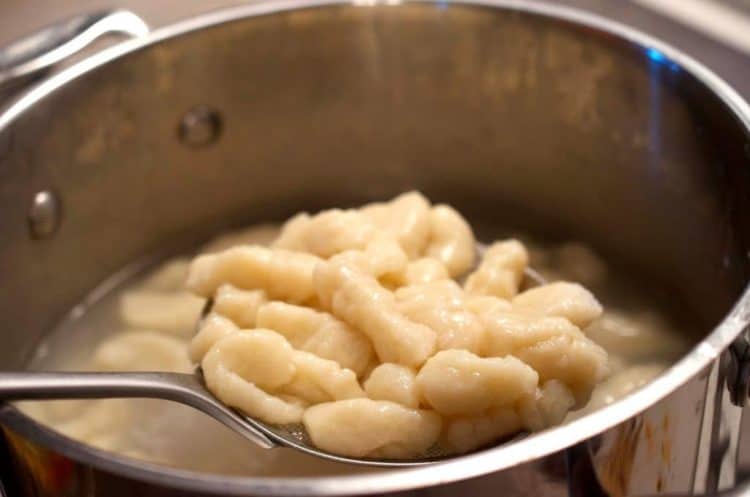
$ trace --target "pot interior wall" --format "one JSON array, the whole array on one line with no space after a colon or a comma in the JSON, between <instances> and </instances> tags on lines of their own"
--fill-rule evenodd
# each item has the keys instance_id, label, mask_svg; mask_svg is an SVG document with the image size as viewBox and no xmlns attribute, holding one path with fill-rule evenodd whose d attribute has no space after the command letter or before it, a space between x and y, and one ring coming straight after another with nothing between
<instances>
[{"instance_id":1,"label":"pot interior wall","mask_svg":"<svg viewBox=\"0 0 750 497\"><path fill-rule=\"evenodd\" d=\"M547 238L581 239L643 275L644 289L662 288L695 323L696 338L722 319L746 282L750 147L746 132L722 101L692 76L655 50L649 51L591 30L529 14L478 7L411 4L377 7L331 6L250 18L180 36L141 49L90 72L50 94L0 132L0 269L0 310L4 324L0 368L18 368L38 338L94 285L140 255L202 238L224 226L283 218L296 210L345 205L419 188L435 201L451 202L473 219L512 230L521 227ZM35 192L45 189L57 191L63 204L63 222L53 239L33 240L29 235L26 212ZM178 125L186 111L201 104L216 111L222 123L216 142L192 147L179 140Z\"/></svg>"}]
</instances>

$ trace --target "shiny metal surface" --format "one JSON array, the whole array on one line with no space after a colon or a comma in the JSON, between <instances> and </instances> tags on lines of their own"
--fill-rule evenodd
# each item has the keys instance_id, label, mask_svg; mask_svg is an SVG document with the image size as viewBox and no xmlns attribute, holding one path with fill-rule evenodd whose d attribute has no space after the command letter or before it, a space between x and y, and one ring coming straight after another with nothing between
<instances>
[{"instance_id":1,"label":"shiny metal surface","mask_svg":"<svg viewBox=\"0 0 750 497\"><path fill-rule=\"evenodd\" d=\"M100 37L107 34L120 34L132 37L145 36L149 31L147 24L134 13L123 10L111 10L78 16L50 26L0 49L0 93L22 84L28 83L29 79L39 76L52 67L78 52Z\"/></svg>"},{"instance_id":2,"label":"shiny metal surface","mask_svg":"<svg viewBox=\"0 0 750 497\"><path fill-rule=\"evenodd\" d=\"M64 372L0 372L0 400L59 399L114 398L157 398L179 402L202 411L254 443L266 449L276 448L276 444L256 428L255 424L219 402L207 389L199 377L192 374L158 372L134 373Z\"/></svg>"},{"instance_id":3,"label":"shiny metal surface","mask_svg":"<svg viewBox=\"0 0 750 497\"><path fill-rule=\"evenodd\" d=\"M282 217L299 209L351 204L417 187L436 200L451 202L471 218L509 227L520 224L547 237L578 237L647 278L645 288L661 288L688 317L697 348L644 390L571 424L534 435L526 440L423 468L348 477L284 479L200 475L138 462L76 444L30 421L10 406L0 407L0 416L14 447L25 444L63 456L88 472L101 495L116 496L131 492L170 494L340 495L402 491L406 495L437 495L500 484L526 495L560 492L560 473L547 467L567 448L588 440L599 481L607 470L616 483L603 486L610 495L644 494L690 490L700 434L697 429L707 400L707 371L750 319L747 296L750 184L747 105L721 80L684 54L622 25L559 6L500 0L471 4L419 4L359 6L309 2L264 3L202 17L103 52L35 88L0 117L0 208L9 222L0 235L0 264L7 284L0 288L0 312L8 322L0 357L1 368L20 368L39 336L96 283L132 259L165 245L198 240L222 227ZM32 245L16 201L38 190L42 183L54 185L66 207L66 222L51 243ZM209 104L224 115L224 132L214 147L184 148L173 132L184 112L198 104ZM674 420L659 438L683 444L644 466L634 464L648 455L647 420L665 415ZM32 457L20 456L32 484L38 481ZM34 294L34 313L18 303ZM67 279L48 278L65 267ZM618 438L627 450L612 450ZM705 443L716 445L711 432Z\"/></svg>"}]
</instances>

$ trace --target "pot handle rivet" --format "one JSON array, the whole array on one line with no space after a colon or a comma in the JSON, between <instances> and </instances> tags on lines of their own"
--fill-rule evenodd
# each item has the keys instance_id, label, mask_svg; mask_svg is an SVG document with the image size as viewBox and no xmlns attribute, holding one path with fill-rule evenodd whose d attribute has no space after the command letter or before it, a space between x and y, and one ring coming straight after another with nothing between
<instances>
[{"instance_id":1,"label":"pot handle rivet","mask_svg":"<svg viewBox=\"0 0 750 497\"><path fill-rule=\"evenodd\" d=\"M58 195L54 192L50 190L44 190L36 193L33 198L28 214L28 223L31 237L34 239L48 239L54 236L59 227L61 219L61 204Z\"/></svg>"},{"instance_id":2,"label":"pot handle rivet","mask_svg":"<svg viewBox=\"0 0 750 497\"><path fill-rule=\"evenodd\" d=\"M221 134L223 126L221 117L218 111L206 105L199 105L187 111L180 121L178 128L178 137L181 143L193 148L203 147L212 144L218 139Z\"/></svg>"}]
</instances>

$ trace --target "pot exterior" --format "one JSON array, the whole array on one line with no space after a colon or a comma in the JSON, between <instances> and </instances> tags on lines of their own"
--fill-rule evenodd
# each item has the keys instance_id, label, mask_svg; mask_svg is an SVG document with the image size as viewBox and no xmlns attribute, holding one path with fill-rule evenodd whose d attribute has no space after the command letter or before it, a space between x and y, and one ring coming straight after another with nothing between
<instances>
[{"instance_id":1,"label":"pot exterior","mask_svg":"<svg viewBox=\"0 0 750 497\"><path fill-rule=\"evenodd\" d=\"M353 204L413 189L454 205L480 225L479 238L522 227L546 237L576 236L664 291L666 305L689 317L685 332L699 343L720 321L727 336L740 330L724 318L747 283L750 228L750 149L744 104L713 78L660 45L626 39L570 13L559 17L488 5L425 4L368 7L333 5L284 11L169 35L80 75L41 98L31 96L0 118L0 208L5 224L0 233L0 313L5 321L0 359L3 369L21 369L42 335L100 281L142 255L195 242L222 228L284 217L298 210ZM691 490L727 482L728 476L710 479L706 456L721 438L724 364L707 370L646 411L579 447L490 475L404 495L442 495L470 488L476 494L510 488L520 495L557 495L569 484L572 496L595 478L600 491L615 495ZM61 437L42 437L41 429L7 406L0 412L19 485L31 495L151 495L167 495L168 475L154 487L102 452L80 457L80 447ZM259 480L200 486L224 493L281 494L274 485ZM39 199L53 199L55 219L40 224L32 209ZM325 494L311 482L307 495ZM687 380L674 374L671 388Z\"/></svg>"}]
</instances>

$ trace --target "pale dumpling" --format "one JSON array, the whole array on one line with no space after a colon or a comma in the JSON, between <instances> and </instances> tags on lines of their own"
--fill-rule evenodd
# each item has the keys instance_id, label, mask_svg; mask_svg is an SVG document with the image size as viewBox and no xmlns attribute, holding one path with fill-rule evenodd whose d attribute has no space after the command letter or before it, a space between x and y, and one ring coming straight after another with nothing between
<instances>
[{"instance_id":1,"label":"pale dumpling","mask_svg":"<svg viewBox=\"0 0 750 497\"><path fill-rule=\"evenodd\" d=\"M516 240L508 240L494 243L486 249L479 267L466 279L465 288L467 293L475 295L489 295L507 299L514 297L517 293L529 260L528 253L523 244Z\"/></svg>"},{"instance_id":2,"label":"pale dumpling","mask_svg":"<svg viewBox=\"0 0 750 497\"><path fill-rule=\"evenodd\" d=\"M198 327L198 331L191 341L188 348L189 355L191 360L197 363L201 361L210 348L219 340L239 330L236 324L231 320L219 314L212 312L202 319Z\"/></svg>"},{"instance_id":3,"label":"pale dumpling","mask_svg":"<svg viewBox=\"0 0 750 497\"><path fill-rule=\"evenodd\" d=\"M451 278L445 265L437 259L428 257L424 257L409 263L408 264L399 280L400 285L412 285L429 283L440 280L446 280Z\"/></svg>"},{"instance_id":4,"label":"pale dumpling","mask_svg":"<svg viewBox=\"0 0 750 497\"><path fill-rule=\"evenodd\" d=\"M265 389L271 390L276 389L288 383L294 378L296 367L293 359L295 351L283 336L271 330L256 329L232 333L218 341L214 344L204 358L202 364L205 369L218 363L235 373L243 379Z\"/></svg>"},{"instance_id":5,"label":"pale dumpling","mask_svg":"<svg viewBox=\"0 0 750 497\"><path fill-rule=\"evenodd\" d=\"M376 227L368 221L359 211L351 210L331 209L312 216L303 213L295 216L285 223L277 240L273 242L272 247L309 253L326 258L347 250L364 250L367 245L377 234Z\"/></svg>"},{"instance_id":6,"label":"pale dumpling","mask_svg":"<svg viewBox=\"0 0 750 497\"><path fill-rule=\"evenodd\" d=\"M568 386L575 396L578 404L587 401L594 386L602 381L607 377L609 370L606 351L586 338L581 339L569 334L563 334L537 343L521 350L516 353L517 357L537 371L541 381L555 379L559 380Z\"/></svg>"},{"instance_id":7,"label":"pale dumpling","mask_svg":"<svg viewBox=\"0 0 750 497\"><path fill-rule=\"evenodd\" d=\"M446 205L438 205L430 211L430 236L425 255L439 260L446 268L451 277L460 277L473 267L476 255L475 240L471 228L461 215L451 207Z\"/></svg>"},{"instance_id":8,"label":"pale dumpling","mask_svg":"<svg viewBox=\"0 0 750 497\"><path fill-rule=\"evenodd\" d=\"M415 408L419 407L420 397L416 382L416 375L413 370L405 366L389 363L384 363L374 368L364 384L364 388L367 395L370 399L377 400L386 400L394 402L410 408Z\"/></svg>"},{"instance_id":9,"label":"pale dumpling","mask_svg":"<svg viewBox=\"0 0 750 497\"><path fill-rule=\"evenodd\" d=\"M537 371L542 382L552 379L558 379L564 382L574 393L579 401L585 400L593 387L607 376L609 369L607 352L585 336L582 331L565 318L555 317L537 317L521 314L510 313L497 309L480 315L486 331L483 353L489 356L500 356L512 354Z\"/></svg>"},{"instance_id":10,"label":"pale dumpling","mask_svg":"<svg viewBox=\"0 0 750 497\"><path fill-rule=\"evenodd\" d=\"M239 246L214 254L198 256L191 264L186 285L189 289L199 295L210 297L222 284L230 284L238 288L249 290L264 290L269 298L283 299L295 303L308 301L315 296L312 281L313 270L320 259L310 254L279 249L271 249L259 246Z\"/></svg>"},{"instance_id":11,"label":"pale dumpling","mask_svg":"<svg viewBox=\"0 0 750 497\"><path fill-rule=\"evenodd\" d=\"M332 314L367 335L372 342L378 358L383 362L392 362L414 367L420 366L435 350L437 338L435 332L426 326L409 320L397 310L394 296L373 277L344 261L334 259L318 264L315 270L315 284L320 302L331 310Z\"/></svg>"},{"instance_id":12,"label":"pale dumpling","mask_svg":"<svg viewBox=\"0 0 750 497\"><path fill-rule=\"evenodd\" d=\"M151 371L176 371L187 372L191 371L191 364L183 342L171 336L151 331L132 331L119 334L104 341L95 349L92 364L95 369L109 371L128 371L132 370Z\"/></svg>"},{"instance_id":13,"label":"pale dumpling","mask_svg":"<svg viewBox=\"0 0 750 497\"><path fill-rule=\"evenodd\" d=\"M520 314L497 307L478 314L485 327L486 335L483 351L483 355L490 356L502 356L516 353L521 349L556 336L569 335L579 339L585 339L585 335L574 325L566 319L557 317L536 316L525 314Z\"/></svg>"},{"instance_id":14,"label":"pale dumpling","mask_svg":"<svg viewBox=\"0 0 750 497\"><path fill-rule=\"evenodd\" d=\"M592 293L579 284L561 281L540 286L529 289L515 296L512 301L512 309L517 312L538 315L563 317L580 328L585 328L602 314L603 308Z\"/></svg>"},{"instance_id":15,"label":"pale dumpling","mask_svg":"<svg viewBox=\"0 0 750 497\"><path fill-rule=\"evenodd\" d=\"M576 399L572 392L562 381L552 379L548 381L531 396L523 399L519 404L519 411L523 425L527 430L537 431L561 423L570 410L576 405Z\"/></svg>"},{"instance_id":16,"label":"pale dumpling","mask_svg":"<svg viewBox=\"0 0 750 497\"><path fill-rule=\"evenodd\" d=\"M216 342L202 360L202 370L207 386L214 395L227 405L238 408L249 415L270 423L287 424L301 421L304 408L297 403L289 402L268 392L279 388L293 380L296 372L296 367L293 360L294 350L282 336L270 330L257 329L249 331L232 333Z\"/></svg>"},{"instance_id":17,"label":"pale dumpling","mask_svg":"<svg viewBox=\"0 0 750 497\"><path fill-rule=\"evenodd\" d=\"M136 287L140 289L159 292L178 292L183 290L184 283L187 276L190 260L184 257L178 257L162 264L155 269Z\"/></svg>"},{"instance_id":18,"label":"pale dumpling","mask_svg":"<svg viewBox=\"0 0 750 497\"><path fill-rule=\"evenodd\" d=\"M406 254L396 240L385 237L377 237L363 250L349 250L339 253L331 259L339 263L344 263L362 272L378 279L395 280L399 279L404 272L408 262Z\"/></svg>"},{"instance_id":19,"label":"pale dumpling","mask_svg":"<svg viewBox=\"0 0 750 497\"><path fill-rule=\"evenodd\" d=\"M359 384L356 375L352 370L341 367L337 362L321 358L316 355L302 351L293 351L292 362L295 368L295 373L292 379L279 390L283 394L290 395L312 404L353 398L365 397L365 393Z\"/></svg>"},{"instance_id":20,"label":"pale dumpling","mask_svg":"<svg viewBox=\"0 0 750 497\"><path fill-rule=\"evenodd\" d=\"M477 415L461 416L451 418L447 421L441 441L444 448L451 452L464 453L492 443L503 437L516 433L522 426L520 417L512 407L495 407Z\"/></svg>"},{"instance_id":21,"label":"pale dumpling","mask_svg":"<svg viewBox=\"0 0 750 497\"><path fill-rule=\"evenodd\" d=\"M365 335L330 314L306 307L275 301L261 306L257 314L257 327L273 329L286 337L293 347L310 352L322 358L333 360L343 367L353 370L359 377L365 372L374 355L372 345Z\"/></svg>"},{"instance_id":22,"label":"pale dumpling","mask_svg":"<svg viewBox=\"0 0 750 497\"><path fill-rule=\"evenodd\" d=\"M187 292L167 292L147 290L136 290L124 294L119 303L119 310L122 321L130 328L160 331L183 337L190 337L200 316L205 300Z\"/></svg>"},{"instance_id":23,"label":"pale dumpling","mask_svg":"<svg viewBox=\"0 0 750 497\"><path fill-rule=\"evenodd\" d=\"M512 406L518 400L526 396L532 395L536 388L539 376L535 370L520 360L512 356L502 357L483 358L464 350L447 350L439 352L427 361L417 375L417 385L426 403L440 413L448 416L478 414L492 407Z\"/></svg>"},{"instance_id":24,"label":"pale dumpling","mask_svg":"<svg viewBox=\"0 0 750 497\"><path fill-rule=\"evenodd\" d=\"M430 203L423 195L417 192L409 192L398 196L389 202L368 204L361 208L361 212L369 221L395 238L411 260L418 257L424 250L429 238L431 229L430 208Z\"/></svg>"},{"instance_id":25,"label":"pale dumpling","mask_svg":"<svg viewBox=\"0 0 750 497\"><path fill-rule=\"evenodd\" d=\"M237 288L231 285L226 284L221 286L216 290L213 300L213 312L224 316L230 319L240 328L253 328L256 324L256 317L259 307L268 301L264 290L245 290Z\"/></svg>"},{"instance_id":26,"label":"pale dumpling","mask_svg":"<svg viewBox=\"0 0 750 497\"><path fill-rule=\"evenodd\" d=\"M479 316L491 312L504 312L511 311L512 307L510 301L498 297L485 295L467 295L465 301L466 308Z\"/></svg>"},{"instance_id":27,"label":"pale dumpling","mask_svg":"<svg viewBox=\"0 0 750 497\"><path fill-rule=\"evenodd\" d=\"M379 401L363 398L315 405L307 409L303 418L304 425L314 444L324 450L352 457L393 458L409 458L419 456L435 445L441 432L442 422L441 417L432 411L411 409L390 401Z\"/></svg>"},{"instance_id":28,"label":"pale dumpling","mask_svg":"<svg viewBox=\"0 0 750 497\"><path fill-rule=\"evenodd\" d=\"M466 308L464 292L454 280L447 279L421 284L401 287L395 292L397 309L411 320L429 327L437 333L437 346L438 350L457 349L464 349L479 354L484 342L484 328L478 317Z\"/></svg>"}]
</instances>

